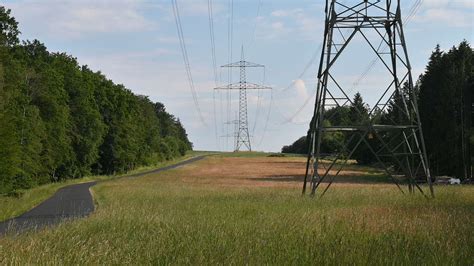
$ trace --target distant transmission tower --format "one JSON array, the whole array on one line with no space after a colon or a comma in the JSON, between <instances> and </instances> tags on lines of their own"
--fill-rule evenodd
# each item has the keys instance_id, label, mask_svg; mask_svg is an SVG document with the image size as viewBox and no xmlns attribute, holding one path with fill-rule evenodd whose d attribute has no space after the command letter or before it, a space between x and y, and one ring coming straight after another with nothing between
<instances>
[{"instance_id":1,"label":"distant transmission tower","mask_svg":"<svg viewBox=\"0 0 474 266\"><path fill-rule=\"evenodd\" d=\"M304 194L310 176L311 193L313 196L323 182L328 183L320 195L323 196L357 149L364 145L372 154L386 173L404 194L399 182L408 182L408 192L413 193L416 189L426 196L417 181L424 179L428 183L431 196L434 194L416 98L404 34L401 13L400 0L354 0L350 1L326 0L324 40L319 66L315 109L308 133L309 151L303 190ZM379 90L380 97L364 119L349 121L347 125L332 126L325 122L327 107L334 107L343 110L352 103L349 93L334 76L333 67L356 35L360 35L381 62L391 82ZM343 148L327 158L325 162L322 161L322 149L321 144L326 134L337 134L346 135ZM388 108L398 115L394 118L387 115ZM357 110L361 117L365 115L361 110ZM373 43L380 40L380 45Z\"/></svg>"},{"instance_id":2,"label":"distant transmission tower","mask_svg":"<svg viewBox=\"0 0 474 266\"><path fill-rule=\"evenodd\" d=\"M222 66L224 68L240 68L240 82L221 87L214 88L217 90L239 90L239 101L238 124L238 130L236 135L235 148L235 152L240 151L242 147L245 147L248 151L252 151L251 141L249 133L248 125L247 102L247 90L254 90L271 89L271 87L262 86L257 84L246 82L246 68L264 67L264 65L258 64L253 63L245 61L244 54L244 50L242 46L241 59L240 61Z\"/></svg>"},{"instance_id":3,"label":"distant transmission tower","mask_svg":"<svg viewBox=\"0 0 474 266\"><path fill-rule=\"evenodd\" d=\"M228 125L233 125L234 129L233 133L221 136L221 137L226 138L232 138L234 142L234 147L237 147L238 136L239 128L239 121L237 118L237 113L234 120L228 121L223 124Z\"/></svg>"}]
</instances>

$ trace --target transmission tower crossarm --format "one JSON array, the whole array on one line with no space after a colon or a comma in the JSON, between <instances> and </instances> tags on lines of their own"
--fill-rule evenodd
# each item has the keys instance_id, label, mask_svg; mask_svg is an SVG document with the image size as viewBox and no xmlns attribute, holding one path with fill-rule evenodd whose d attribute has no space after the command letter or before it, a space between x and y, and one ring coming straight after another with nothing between
<instances>
[{"instance_id":1,"label":"transmission tower crossarm","mask_svg":"<svg viewBox=\"0 0 474 266\"><path fill-rule=\"evenodd\" d=\"M239 82L240 83L235 83L224 86L222 86L214 88L216 90L238 90L242 89L257 90L270 90L273 88L266 86L264 86L252 83L246 82L241 83Z\"/></svg>"},{"instance_id":2,"label":"transmission tower crossarm","mask_svg":"<svg viewBox=\"0 0 474 266\"><path fill-rule=\"evenodd\" d=\"M240 61L228 64L227 64L220 67L226 68L230 68L237 67L235 68L246 67L265 67L264 65L260 64L258 64L246 61Z\"/></svg>"},{"instance_id":3,"label":"transmission tower crossarm","mask_svg":"<svg viewBox=\"0 0 474 266\"><path fill-rule=\"evenodd\" d=\"M321 127L322 131L328 132L337 131L389 131L405 129L417 129L418 127L419 126L411 125L377 125L373 124L375 125L363 126L337 126Z\"/></svg>"}]
</instances>

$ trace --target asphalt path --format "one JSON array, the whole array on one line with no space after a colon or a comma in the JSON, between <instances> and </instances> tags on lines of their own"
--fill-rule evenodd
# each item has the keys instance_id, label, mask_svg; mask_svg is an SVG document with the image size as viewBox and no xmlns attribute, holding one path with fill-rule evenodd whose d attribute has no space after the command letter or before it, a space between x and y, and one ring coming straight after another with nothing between
<instances>
[{"instance_id":1,"label":"asphalt path","mask_svg":"<svg viewBox=\"0 0 474 266\"><path fill-rule=\"evenodd\" d=\"M79 218L87 216L94 211L94 204L92 196L90 192L90 187L95 185L97 182L92 182L70 185L59 189L54 195L31 210L19 216L0 223L0 236L9 233L15 234L30 230L37 230L42 228L56 225L66 220ZM145 172L123 176L133 178L165 171L189 164L203 159L206 156L198 156L173 165Z\"/></svg>"}]
</instances>

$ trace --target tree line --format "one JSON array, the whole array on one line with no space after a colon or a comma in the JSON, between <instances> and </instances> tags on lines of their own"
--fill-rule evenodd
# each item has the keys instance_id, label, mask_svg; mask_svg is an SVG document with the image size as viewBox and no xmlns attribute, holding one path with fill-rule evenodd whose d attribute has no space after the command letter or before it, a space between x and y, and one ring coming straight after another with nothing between
<instances>
[{"instance_id":1,"label":"tree line","mask_svg":"<svg viewBox=\"0 0 474 266\"><path fill-rule=\"evenodd\" d=\"M468 42L464 41L456 47L452 47L449 51L443 52L438 45L430 57L425 71L419 78L415 87L421 122L432 174L436 176L448 175L463 178L470 178L472 173L471 166L474 159L474 130L472 126L474 122L474 107L472 95L474 90L474 53ZM367 124L368 120L373 119L376 123L389 124L394 124L401 119L400 112L396 105L400 106L401 96L397 92L390 103L387 110L380 113L369 114L369 108L358 92L354 97L350 106L341 106L325 110L324 126L361 125ZM321 146L322 153L331 154L341 152L343 146L351 135L338 132L323 134ZM372 164L377 162L376 158L366 145L361 145L352 156L359 164ZM308 154L307 136L303 136L290 145L282 147L282 153ZM365 140L378 148L377 144L369 137ZM349 150L354 147L355 143L348 143ZM406 84L402 89L402 95L407 89ZM389 138L394 136L382 135L381 138Z\"/></svg>"},{"instance_id":2,"label":"tree line","mask_svg":"<svg viewBox=\"0 0 474 266\"><path fill-rule=\"evenodd\" d=\"M183 155L193 147L180 120L168 113L162 103L153 103L148 97L134 94L122 85L114 83L99 72L94 72L86 66L80 66L75 58L64 53L52 53L38 40L20 42L18 24L7 9L0 5L0 195L19 189L28 188L41 184L71 178L77 178L92 174L114 174L128 171L140 166L154 164Z\"/></svg>"}]
</instances>

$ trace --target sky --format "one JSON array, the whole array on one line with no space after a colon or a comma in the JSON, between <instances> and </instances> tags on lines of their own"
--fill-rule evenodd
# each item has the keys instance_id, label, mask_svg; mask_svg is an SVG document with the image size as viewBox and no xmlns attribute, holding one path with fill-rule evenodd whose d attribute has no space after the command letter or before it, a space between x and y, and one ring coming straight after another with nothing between
<instances>
[{"instance_id":1,"label":"sky","mask_svg":"<svg viewBox=\"0 0 474 266\"><path fill-rule=\"evenodd\" d=\"M177 0L185 43L198 106L204 121L200 119L199 112L187 79L171 1L155 0L1 0L0 4L10 9L20 25L22 40L38 39L46 45L51 52L65 52L76 57L81 65L87 65L95 71L100 71L116 83L124 85L135 93L149 96L150 100L164 103L167 109L182 121L196 150L233 150L233 125L227 122L234 120L238 109L238 94L216 91L214 87L238 81L239 75L237 71L230 72L219 67L232 61L240 61L243 46L246 61L265 65L265 69L248 69L247 81L273 87L273 91L248 91L249 128L253 150L277 152L306 133L314 106L313 94L316 88L316 78L324 25L324 0L232 0L212 0L217 70L217 81L214 75L209 25L208 0ZM445 51L465 40L474 44L474 0L423 0L414 16L405 22L405 34L414 80L423 72L431 53L437 44ZM370 48L359 39L353 41L339 64L338 77L352 95L359 90L370 105L376 98L374 92L385 86L386 76L381 63L376 63L369 73L360 78L375 56ZM402 0L402 16L406 18L411 9L418 0ZM229 21L233 21L232 26L232 42L229 42ZM359 0L344 0L348 4Z\"/></svg>"}]
</instances>

